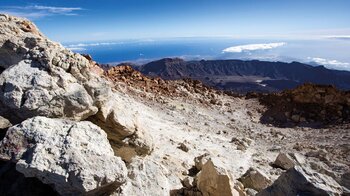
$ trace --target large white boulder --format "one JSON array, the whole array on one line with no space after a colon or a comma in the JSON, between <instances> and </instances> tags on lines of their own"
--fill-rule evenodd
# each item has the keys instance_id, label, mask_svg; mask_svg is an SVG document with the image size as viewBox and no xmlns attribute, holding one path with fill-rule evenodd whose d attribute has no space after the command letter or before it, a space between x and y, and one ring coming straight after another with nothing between
<instances>
[{"instance_id":1,"label":"large white boulder","mask_svg":"<svg viewBox=\"0 0 350 196\"><path fill-rule=\"evenodd\" d=\"M66 49L58 43L52 42L39 32L35 25L26 19L0 14L0 114L14 123L19 123L23 120L37 116L45 116L51 118L60 118L78 121L88 119L102 128L106 132L114 150L118 153L121 146L125 147L122 152L128 149L139 155L149 154L153 147L147 129L138 121L139 113L142 107L130 97L121 93L113 92L111 83L105 78L101 76L101 69L90 59ZM127 144L123 143L124 140L132 137Z\"/></svg>"},{"instance_id":2,"label":"large white boulder","mask_svg":"<svg viewBox=\"0 0 350 196\"><path fill-rule=\"evenodd\" d=\"M139 114L143 106L132 98L120 92L115 92L111 82L102 76L103 70L92 61L90 57L86 57L66 49L60 44L51 41L41 34L35 25L26 19L0 14L0 114L14 123L19 123L26 119L38 116L43 116L51 118L60 118L77 121L86 119L93 122L105 131L115 153L122 156L123 160L128 161L136 155L145 155L150 153L153 148L152 138L144 124L139 122Z\"/></svg>"},{"instance_id":3,"label":"large white boulder","mask_svg":"<svg viewBox=\"0 0 350 196\"><path fill-rule=\"evenodd\" d=\"M0 86L3 86L0 90L0 100L6 108L7 110L11 111L12 117L20 120L40 115L50 117L62 117L70 119L79 120L84 119L98 112L98 108L93 105L93 100L83 86L70 74L59 68L57 68L50 73L46 70L42 69L38 64L28 60L19 62L19 63L5 70L0 76Z\"/></svg>"},{"instance_id":4,"label":"large white boulder","mask_svg":"<svg viewBox=\"0 0 350 196\"><path fill-rule=\"evenodd\" d=\"M120 158L115 156L111 147L107 139L106 133L98 127L90 122L75 122L66 120L45 118L46 117L35 117L10 128L5 137L0 144L0 158L4 160L11 160L17 162L16 169L27 177L36 177L44 183L53 185L56 191L63 195L70 194L81 194L90 192L95 193L103 191L111 186L119 186L126 181L127 171L125 164Z\"/></svg>"},{"instance_id":5,"label":"large white boulder","mask_svg":"<svg viewBox=\"0 0 350 196\"><path fill-rule=\"evenodd\" d=\"M55 118L65 118L75 120L82 120L97 113L98 109L94 104L94 100L84 87L85 82L100 77L89 69L95 65L83 56L74 53L66 49L58 43L52 42L39 32L35 25L26 19L0 14L0 68L1 72L0 79L0 98L1 106L0 111L3 115L11 113L10 120L17 122L36 116L45 116Z\"/></svg>"}]
</instances>

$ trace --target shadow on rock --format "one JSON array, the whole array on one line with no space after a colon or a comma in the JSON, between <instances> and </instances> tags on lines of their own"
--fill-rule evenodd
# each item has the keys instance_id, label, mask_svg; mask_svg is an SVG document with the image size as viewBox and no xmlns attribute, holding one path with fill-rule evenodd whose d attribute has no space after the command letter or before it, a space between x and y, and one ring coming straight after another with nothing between
<instances>
[{"instance_id":1,"label":"shadow on rock","mask_svg":"<svg viewBox=\"0 0 350 196\"><path fill-rule=\"evenodd\" d=\"M0 195L11 195L18 196L16 195L33 196L49 195L54 196L59 194L52 189L49 185L44 184L37 179L35 178L27 178L22 174L15 170L15 163L9 162L0 161Z\"/></svg>"}]
</instances>

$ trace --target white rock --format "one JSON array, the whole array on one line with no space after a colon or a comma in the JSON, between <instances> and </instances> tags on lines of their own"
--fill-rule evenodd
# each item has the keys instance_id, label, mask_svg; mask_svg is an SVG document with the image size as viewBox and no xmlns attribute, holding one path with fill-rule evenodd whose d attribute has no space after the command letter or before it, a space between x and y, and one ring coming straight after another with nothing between
<instances>
[{"instance_id":1,"label":"white rock","mask_svg":"<svg viewBox=\"0 0 350 196\"><path fill-rule=\"evenodd\" d=\"M88 59L78 54L73 53L57 43L51 41L41 34L34 24L24 19L5 15L2 15L2 19L0 22L0 28L2 32L0 39L0 65L4 70L0 76L0 84L3 88L0 89L0 112L5 113L11 113L11 121L18 123L28 118L39 116L44 116L52 118L61 118L73 120L83 120L88 118L106 131L111 141L115 141L119 145L127 137L133 137L130 143L135 147L138 154L141 152L150 153L152 149L153 142L146 132L147 130L142 124L138 122L138 116L139 105L132 98L116 92L112 91L111 84L106 79L95 73L96 65Z\"/></svg>"},{"instance_id":2,"label":"white rock","mask_svg":"<svg viewBox=\"0 0 350 196\"><path fill-rule=\"evenodd\" d=\"M119 185L125 182L127 170L125 165L120 158L115 156L107 139L105 132L95 125L90 122L78 122L56 119L51 119L43 117L35 117L10 128L5 137L0 144L0 159L13 160L17 162L16 169L27 177L35 177L47 184L53 184L54 188L61 194L80 194L90 192L103 191L103 188L110 185Z\"/></svg>"},{"instance_id":3,"label":"white rock","mask_svg":"<svg viewBox=\"0 0 350 196\"><path fill-rule=\"evenodd\" d=\"M143 158L145 159L135 158L133 161L128 167L128 182L121 187L121 193L116 193L113 195L124 195L126 196L131 195L135 195L146 196L151 195L158 196L169 195L171 188L169 182L169 178L167 178L168 172L161 164L147 158Z\"/></svg>"},{"instance_id":4,"label":"white rock","mask_svg":"<svg viewBox=\"0 0 350 196\"><path fill-rule=\"evenodd\" d=\"M52 72L57 75L51 75L46 71L29 61L22 61L17 64L5 70L0 76L0 83L3 87L0 91L1 94L0 99L9 110L13 111L13 115L20 119L24 119L39 115L51 117L64 117L77 120L84 119L97 112L97 107L93 106L93 100L81 84L71 75L59 68Z\"/></svg>"},{"instance_id":5,"label":"white rock","mask_svg":"<svg viewBox=\"0 0 350 196\"><path fill-rule=\"evenodd\" d=\"M132 98L122 96L117 93L111 93L104 96L109 96L108 100L100 100L100 111L96 117L100 123L96 123L99 125L105 130L117 133L121 138L129 136L135 133L138 127L141 127L138 122L138 103L135 103ZM133 104L133 108L129 106Z\"/></svg>"},{"instance_id":6,"label":"white rock","mask_svg":"<svg viewBox=\"0 0 350 196\"><path fill-rule=\"evenodd\" d=\"M232 181L232 178L225 169L221 168L215 166L212 160L208 160L202 167L201 172L197 174L197 178L196 179L197 183L197 187L201 192L203 195L222 196L230 196L237 192L233 189L234 185Z\"/></svg>"},{"instance_id":7,"label":"white rock","mask_svg":"<svg viewBox=\"0 0 350 196\"><path fill-rule=\"evenodd\" d=\"M132 158L136 156L136 155L141 156L149 155L153 150L154 147L153 138L149 133L140 128L138 128L135 133L131 136L123 140L123 142L124 146L118 147L115 150L115 154L119 156L126 162L130 163L132 160Z\"/></svg>"},{"instance_id":8,"label":"white rock","mask_svg":"<svg viewBox=\"0 0 350 196\"><path fill-rule=\"evenodd\" d=\"M57 43L52 42L42 35L33 23L21 18L5 15L1 15L0 27L1 31L0 42L0 68L7 69L1 73L0 80L0 86L2 86L0 93L0 100L3 106L1 110L12 113L12 120L18 122L35 116L60 117L75 120L81 120L97 113L98 109L94 104L93 100L84 87L83 83L98 76L89 71L91 64L86 58L78 54L73 53Z\"/></svg>"}]
</instances>

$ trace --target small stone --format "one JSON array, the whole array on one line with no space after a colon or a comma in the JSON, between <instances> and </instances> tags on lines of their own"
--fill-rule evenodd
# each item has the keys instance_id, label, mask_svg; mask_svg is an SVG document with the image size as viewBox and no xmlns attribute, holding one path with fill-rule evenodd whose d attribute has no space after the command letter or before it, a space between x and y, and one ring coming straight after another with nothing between
<instances>
[{"instance_id":1,"label":"small stone","mask_svg":"<svg viewBox=\"0 0 350 196\"><path fill-rule=\"evenodd\" d=\"M255 196L258 192L256 190L249 188L247 188L245 189L247 196Z\"/></svg>"},{"instance_id":2,"label":"small stone","mask_svg":"<svg viewBox=\"0 0 350 196\"><path fill-rule=\"evenodd\" d=\"M230 143L234 143L237 147L237 151L238 150L244 151L247 150L247 149L252 141L250 139L244 138L239 138L233 137L230 142Z\"/></svg>"},{"instance_id":3,"label":"small stone","mask_svg":"<svg viewBox=\"0 0 350 196\"><path fill-rule=\"evenodd\" d=\"M287 170L295 166L295 162L292 157L287 154L283 153L280 153L277 157L273 164L276 166L281 168Z\"/></svg>"},{"instance_id":4,"label":"small stone","mask_svg":"<svg viewBox=\"0 0 350 196\"><path fill-rule=\"evenodd\" d=\"M251 188L255 190L260 191L262 190L271 184L271 180L262 172L256 169L252 168L251 168L238 180L241 181L245 188Z\"/></svg>"},{"instance_id":5,"label":"small stone","mask_svg":"<svg viewBox=\"0 0 350 196\"><path fill-rule=\"evenodd\" d=\"M185 178L181 181L184 187L188 188L192 188L194 185L194 178L192 177L187 177Z\"/></svg>"},{"instance_id":6,"label":"small stone","mask_svg":"<svg viewBox=\"0 0 350 196\"><path fill-rule=\"evenodd\" d=\"M300 120L300 116L298 115L292 115L291 119L295 122L299 122Z\"/></svg>"},{"instance_id":7,"label":"small stone","mask_svg":"<svg viewBox=\"0 0 350 196\"><path fill-rule=\"evenodd\" d=\"M190 174L189 173L188 170L186 170L182 172L182 175L186 176Z\"/></svg>"},{"instance_id":8,"label":"small stone","mask_svg":"<svg viewBox=\"0 0 350 196\"><path fill-rule=\"evenodd\" d=\"M281 146L274 145L273 147L272 145L272 147L267 150L273 152L274 152L278 151L277 152L281 150Z\"/></svg>"},{"instance_id":9,"label":"small stone","mask_svg":"<svg viewBox=\"0 0 350 196\"><path fill-rule=\"evenodd\" d=\"M188 152L189 150L189 149L184 143L180 143L178 147L180 149L185 152Z\"/></svg>"},{"instance_id":10,"label":"small stone","mask_svg":"<svg viewBox=\"0 0 350 196\"><path fill-rule=\"evenodd\" d=\"M210 159L210 154L208 153L206 153L202 155L194 158L194 161L196 169L199 171L203 168L202 167L204 164L205 163Z\"/></svg>"},{"instance_id":11,"label":"small stone","mask_svg":"<svg viewBox=\"0 0 350 196\"><path fill-rule=\"evenodd\" d=\"M1 116L0 117L0 129L5 129L12 126L12 125L9 120Z\"/></svg>"}]
</instances>

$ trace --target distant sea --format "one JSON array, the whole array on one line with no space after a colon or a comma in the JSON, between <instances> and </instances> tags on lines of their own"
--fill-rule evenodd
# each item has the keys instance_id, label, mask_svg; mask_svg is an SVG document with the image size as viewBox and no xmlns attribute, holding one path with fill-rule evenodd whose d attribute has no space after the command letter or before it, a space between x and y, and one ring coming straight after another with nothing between
<instances>
[{"instance_id":1,"label":"distant sea","mask_svg":"<svg viewBox=\"0 0 350 196\"><path fill-rule=\"evenodd\" d=\"M94 42L68 43L63 43L63 45L78 53L90 54L94 60L100 63L117 64L123 62L143 63L167 57L178 57L187 60L199 60L203 59L207 60L216 59L241 59L245 60L252 59L272 61L282 61L286 62L297 61L317 65L315 64L323 65L331 69L350 70L350 40L346 39L330 39L330 38L306 40L276 39L245 39L223 38L176 38L172 39L161 39L155 40L151 39L137 40L106 41Z\"/></svg>"}]
</instances>

